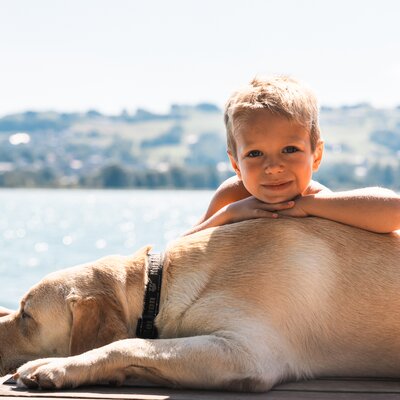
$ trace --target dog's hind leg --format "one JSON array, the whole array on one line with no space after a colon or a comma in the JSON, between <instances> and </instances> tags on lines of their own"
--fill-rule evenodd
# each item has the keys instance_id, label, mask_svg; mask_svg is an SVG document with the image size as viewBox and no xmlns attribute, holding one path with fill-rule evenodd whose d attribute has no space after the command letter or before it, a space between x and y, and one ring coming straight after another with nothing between
<instances>
[{"instance_id":1,"label":"dog's hind leg","mask_svg":"<svg viewBox=\"0 0 400 400\"><path fill-rule=\"evenodd\" d=\"M209 389L222 389L238 391L267 391L280 379L279 372L280 368L274 368L273 364L267 373L262 367L263 363L257 355L237 341L217 335L205 335L182 338L148 340L142 339L127 339L118 341L97 349L70 358L49 359L49 364L43 364L43 360L37 360L26 364L18 369L17 376L20 385L47 388L73 387L88 384L93 384L106 381L113 382L121 382L125 377L134 376L170 386L179 387Z\"/></svg>"}]
</instances>

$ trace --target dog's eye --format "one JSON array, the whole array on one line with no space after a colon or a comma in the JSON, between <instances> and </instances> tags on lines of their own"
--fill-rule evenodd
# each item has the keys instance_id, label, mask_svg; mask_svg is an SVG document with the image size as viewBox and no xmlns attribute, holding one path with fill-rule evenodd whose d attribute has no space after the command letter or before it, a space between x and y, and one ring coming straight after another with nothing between
<instances>
[{"instance_id":1,"label":"dog's eye","mask_svg":"<svg viewBox=\"0 0 400 400\"><path fill-rule=\"evenodd\" d=\"M21 317L22 319L26 319L31 318L29 314L24 311L21 312Z\"/></svg>"}]
</instances>

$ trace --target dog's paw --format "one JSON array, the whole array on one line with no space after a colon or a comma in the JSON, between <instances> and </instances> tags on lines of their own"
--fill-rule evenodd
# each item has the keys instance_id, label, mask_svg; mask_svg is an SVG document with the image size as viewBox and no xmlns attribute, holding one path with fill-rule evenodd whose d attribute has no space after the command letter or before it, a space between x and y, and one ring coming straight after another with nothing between
<instances>
[{"instance_id":1,"label":"dog's paw","mask_svg":"<svg viewBox=\"0 0 400 400\"><path fill-rule=\"evenodd\" d=\"M67 379L66 367L64 359L60 358L49 358L47 359L41 359L29 362L19 368L14 376L18 387L24 387L34 389L40 388L41 389L48 389L48 390L71 386Z\"/></svg>"}]
</instances>

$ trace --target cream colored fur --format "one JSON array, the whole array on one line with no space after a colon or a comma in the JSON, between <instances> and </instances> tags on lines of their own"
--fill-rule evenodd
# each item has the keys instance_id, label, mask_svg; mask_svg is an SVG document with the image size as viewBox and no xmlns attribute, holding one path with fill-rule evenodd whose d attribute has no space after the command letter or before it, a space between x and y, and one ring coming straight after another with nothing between
<instances>
[{"instance_id":1,"label":"cream colored fur","mask_svg":"<svg viewBox=\"0 0 400 400\"><path fill-rule=\"evenodd\" d=\"M142 311L146 275L148 247L130 257L110 256L92 263L52 273L34 287L23 297L19 311L0 318L0 340L1 372L6 373L21 365L16 376L20 386L51 388L70 387L107 381L120 383L127 377L143 378L166 385L193 388L265 391L281 381L318 376L400 376L400 238L397 234L379 235L318 218L291 219L281 218L277 220L254 220L206 230L177 240L166 250L160 312L157 319L160 336L157 340L135 339L136 322Z\"/></svg>"}]
</instances>

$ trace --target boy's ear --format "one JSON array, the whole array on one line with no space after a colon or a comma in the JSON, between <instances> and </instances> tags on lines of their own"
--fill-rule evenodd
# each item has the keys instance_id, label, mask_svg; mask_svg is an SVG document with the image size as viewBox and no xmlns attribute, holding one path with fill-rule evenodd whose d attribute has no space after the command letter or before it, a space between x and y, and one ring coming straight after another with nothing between
<instances>
[{"instance_id":1,"label":"boy's ear","mask_svg":"<svg viewBox=\"0 0 400 400\"><path fill-rule=\"evenodd\" d=\"M231 153L230 151L227 151L232 167L240 180L242 179L240 169L237 162L235 158Z\"/></svg>"},{"instance_id":2,"label":"boy's ear","mask_svg":"<svg viewBox=\"0 0 400 400\"><path fill-rule=\"evenodd\" d=\"M324 143L323 141L319 141L314 152L313 168L313 172L316 172L318 169L322 160L323 153L324 147Z\"/></svg>"}]
</instances>

